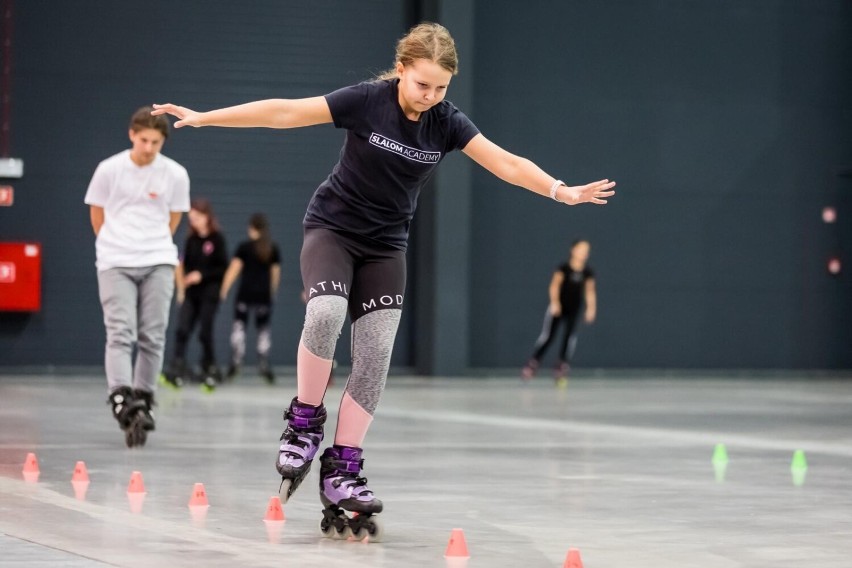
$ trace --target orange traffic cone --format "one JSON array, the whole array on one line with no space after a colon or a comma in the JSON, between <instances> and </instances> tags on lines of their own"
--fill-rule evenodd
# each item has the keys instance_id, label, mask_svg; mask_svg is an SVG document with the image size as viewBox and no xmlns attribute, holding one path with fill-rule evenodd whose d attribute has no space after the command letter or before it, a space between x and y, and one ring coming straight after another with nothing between
<instances>
[{"instance_id":1,"label":"orange traffic cone","mask_svg":"<svg viewBox=\"0 0 852 568\"><path fill-rule=\"evenodd\" d=\"M583 568L583 564L581 558L579 550L574 548L569 548L563 568Z\"/></svg>"},{"instance_id":2,"label":"orange traffic cone","mask_svg":"<svg viewBox=\"0 0 852 568\"><path fill-rule=\"evenodd\" d=\"M458 528L452 529L452 532L445 553L445 558L469 558L470 556L466 543L465 537L462 529Z\"/></svg>"},{"instance_id":3,"label":"orange traffic cone","mask_svg":"<svg viewBox=\"0 0 852 568\"><path fill-rule=\"evenodd\" d=\"M40 474L40 471L37 459L35 453L28 453L24 463L22 472L25 482L30 483L37 483Z\"/></svg>"},{"instance_id":4,"label":"orange traffic cone","mask_svg":"<svg viewBox=\"0 0 852 568\"><path fill-rule=\"evenodd\" d=\"M128 486L127 493L146 493L145 488L141 472L137 471L133 471Z\"/></svg>"},{"instance_id":5,"label":"orange traffic cone","mask_svg":"<svg viewBox=\"0 0 852 568\"><path fill-rule=\"evenodd\" d=\"M203 483L195 483L188 505L193 523L196 527L203 527L209 507L207 495Z\"/></svg>"},{"instance_id":6,"label":"orange traffic cone","mask_svg":"<svg viewBox=\"0 0 852 568\"><path fill-rule=\"evenodd\" d=\"M86 466L83 461L77 461L72 476L71 483L74 489L76 499L81 500L85 500L86 493L90 482Z\"/></svg>"},{"instance_id":7,"label":"orange traffic cone","mask_svg":"<svg viewBox=\"0 0 852 568\"><path fill-rule=\"evenodd\" d=\"M73 472L71 482L88 482L90 481L86 466L83 461L77 461Z\"/></svg>"},{"instance_id":8,"label":"orange traffic cone","mask_svg":"<svg viewBox=\"0 0 852 568\"><path fill-rule=\"evenodd\" d=\"M141 513L146 494L144 484L141 473L138 471L134 471L131 476L127 491L127 494L131 512L134 513Z\"/></svg>"},{"instance_id":9,"label":"orange traffic cone","mask_svg":"<svg viewBox=\"0 0 852 568\"><path fill-rule=\"evenodd\" d=\"M209 504L206 492L203 483L195 483L188 505L190 507L205 507L209 506Z\"/></svg>"},{"instance_id":10,"label":"orange traffic cone","mask_svg":"<svg viewBox=\"0 0 852 568\"><path fill-rule=\"evenodd\" d=\"M274 495L269 501L264 520L268 541L270 544L277 544L280 540L282 529L286 521L279 497Z\"/></svg>"},{"instance_id":11,"label":"orange traffic cone","mask_svg":"<svg viewBox=\"0 0 852 568\"><path fill-rule=\"evenodd\" d=\"M274 496L270 498L264 521L271 521L273 522L286 520L281 504L279 496Z\"/></svg>"}]
</instances>

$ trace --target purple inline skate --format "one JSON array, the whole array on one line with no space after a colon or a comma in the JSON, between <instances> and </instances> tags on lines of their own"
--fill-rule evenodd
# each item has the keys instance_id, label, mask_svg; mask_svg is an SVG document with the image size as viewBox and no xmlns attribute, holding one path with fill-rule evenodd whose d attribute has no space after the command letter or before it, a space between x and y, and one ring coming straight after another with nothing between
<instances>
[{"instance_id":1,"label":"purple inline skate","mask_svg":"<svg viewBox=\"0 0 852 568\"><path fill-rule=\"evenodd\" d=\"M325 408L322 404L315 406L304 404L294 398L290 406L284 413L284 419L288 421L288 426L281 435L279 453L276 463L276 468L283 477L279 491L282 503L286 503L308 473L323 437L323 425L326 421L327 415Z\"/></svg>"},{"instance_id":2,"label":"purple inline skate","mask_svg":"<svg viewBox=\"0 0 852 568\"><path fill-rule=\"evenodd\" d=\"M362 450L358 448L335 445L324 451L320 459L321 466L320 477L320 498L324 508L320 528L323 535L330 538L347 540L350 536L360 541L368 536L373 543L381 540L383 529L377 514L383 510L382 502L374 497L373 493L367 486L367 479L358 475L363 467ZM349 517L346 512L355 513Z\"/></svg>"}]
</instances>

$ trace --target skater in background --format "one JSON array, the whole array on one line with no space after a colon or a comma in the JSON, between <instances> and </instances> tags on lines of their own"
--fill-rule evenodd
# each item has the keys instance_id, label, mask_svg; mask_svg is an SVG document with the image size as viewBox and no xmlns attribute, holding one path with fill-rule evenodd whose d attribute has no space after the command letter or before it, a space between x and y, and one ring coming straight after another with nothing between
<instances>
[{"instance_id":1,"label":"skater in background","mask_svg":"<svg viewBox=\"0 0 852 568\"><path fill-rule=\"evenodd\" d=\"M90 217L96 240L98 286L106 330L105 369L113 415L125 433L128 446L144 444L147 433L156 426L152 412L157 375L162 366L169 309L174 290L174 275L179 256L173 238L182 216L189 208L189 179L186 169L160 152L169 133L168 120L161 116L151 116L151 107L142 107L133 114L129 128L131 147L101 162L95 171L84 199L90 207ZM138 352L134 366L133 361L134 344Z\"/></svg>"},{"instance_id":2,"label":"skater in background","mask_svg":"<svg viewBox=\"0 0 852 568\"><path fill-rule=\"evenodd\" d=\"M379 531L373 515L382 511L382 504L361 476L363 444L384 387L403 304L405 285L407 239L419 192L448 152L459 150L503 180L565 204L605 203L616 183L604 180L572 188L538 168L533 162L510 153L488 140L460 110L444 99L452 77L458 71L454 41L444 26L426 23L416 26L398 42L395 66L382 77L312 98L264 100L202 113L171 104L155 105L156 113L177 116L175 127L196 126L295 128L330 123L347 131L337 166L314 193L305 216L301 268L308 300L297 360L297 394L285 413L288 425L281 438L277 468L282 477L282 499L286 500L306 475L321 442L327 414L323 404L336 343L348 311L352 328L352 367L340 405L333 445L325 449L320 458L320 499L325 507L322 528L325 535ZM344 511L359 512L358 516L349 520Z\"/></svg>"},{"instance_id":3,"label":"skater in background","mask_svg":"<svg viewBox=\"0 0 852 568\"><path fill-rule=\"evenodd\" d=\"M250 314L254 314L257 337L258 371L270 384L274 382L274 375L269 360L269 354L271 347L271 320L273 303L279 287L281 272L279 247L271 240L268 221L263 213L255 213L250 218L247 231L249 239L240 243L225 274L220 293L221 301L225 300L231 287L239 276L240 280L234 308L234 318L230 335L231 359L226 378L234 379L239 372L246 350L246 334Z\"/></svg>"},{"instance_id":4,"label":"skater in background","mask_svg":"<svg viewBox=\"0 0 852 568\"><path fill-rule=\"evenodd\" d=\"M206 199L193 199L189 213L189 233L186 240L183 255L175 273L177 292L177 301L180 307L172 362L164 377L169 385L178 388L192 375L186 364L186 351L188 342L195 325L199 323L199 338L202 348L201 370L200 379L204 388L213 389L222 378L216 362L214 347L214 322L219 303L221 285L228 263L226 244L210 202Z\"/></svg>"},{"instance_id":5,"label":"skater in background","mask_svg":"<svg viewBox=\"0 0 852 568\"><path fill-rule=\"evenodd\" d=\"M571 362L576 345L576 325L581 310L585 306L584 319L587 324L591 324L595 321L597 304L594 273L587 263L590 252L590 245L588 241L580 239L571 244L568 262L562 264L554 271L548 290L549 304L545 314L542 331L534 346L534 352L522 370L522 377L526 380L533 378L546 351L556 337L560 328L564 328L558 351L559 358L554 371L554 376L558 384L562 386L566 384Z\"/></svg>"}]
</instances>

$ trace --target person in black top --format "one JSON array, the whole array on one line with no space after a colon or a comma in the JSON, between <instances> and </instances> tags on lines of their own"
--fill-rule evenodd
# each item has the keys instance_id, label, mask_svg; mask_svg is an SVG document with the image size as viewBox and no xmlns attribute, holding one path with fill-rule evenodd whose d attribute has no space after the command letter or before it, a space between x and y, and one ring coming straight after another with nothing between
<instances>
[{"instance_id":1,"label":"person in black top","mask_svg":"<svg viewBox=\"0 0 852 568\"><path fill-rule=\"evenodd\" d=\"M591 324L596 320L597 302L594 273L587 263L590 251L590 243L585 240L577 240L572 243L568 262L561 264L554 272L548 289L549 295L549 305L545 313L544 322L541 334L535 343L533 355L522 370L522 377L527 381L535 375L542 357L554 339L560 326L565 328L560 345L559 360L555 368L555 379L560 386L566 386L571 359L576 346L576 323L581 310L585 304L584 322Z\"/></svg>"},{"instance_id":2,"label":"person in black top","mask_svg":"<svg viewBox=\"0 0 852 568\"><path fill-rule=\"evenodd\" d=\"M271 240L267 217L261 213L254 213L249 220L248 231L249 240L240 243L225 274L220 293L221 300L225 300L231 287L237 278L241 276L235 303L234 316L230 338L231 348L231 361L227 374L228 379L232 379L238 374L246 349L246 333L250 312L254 312L257 335L257 349L259 373L270 383L274 382L274 376L269 361L269 354L271 347L271 323L272 306L280 281L280 253L276 244Z\"/></svg>"},{"instance_id":3,"label":"person in black top","mask_svg":"<svg viewBox=\"0 0 852 568\"><path fill-rule=\"evenodd\" d=\"M189 215L189 234L186 240L183 256L175 272L177 293L177 301L180 306L175 346L171 368L162 376L170 386L179 388L187 376L185 357L189 338L196 324L200 321L199 338L202 348L201 368L203 385L209 389L215 388L215 384L221 377L215 361L214 346L214 322L219 303L219 294L223 278L228 262L225 239L221 232L210 202L205 199L193 199Z\"/></svg>"},{"instance_id":4,"label":"person in black top","mask_svg":"<svg viewBox=\"0 0 852 568\"><path fill-rule=\"evenodd\" d=\"M307 294L306 315L297 358L297 394L285 413L288 425L282 437L276 467L282 476L281 497L285 502L304 478L323 438L323 427L327 414L323 403L336 342L348 312L352 327L352 368L340 405L333 445L321 454L320 498L325 507L322 531L328 535L367 530L376 541L378 528L371 516L383 508L361 475L363 442L384 387L402 307L406 275L405 254L409 229L420 191L447 153L459 150L503 180L569 205L584 203L604 204L613 194L614 182L603 180L571 188L526 159L506 151L483 136L469 118L444 97L458 64L454 41L444 26L426 22L412 28L397 44L395 66L378 79L343 88L323 96L298 99L270 99L201 113L172 104L154 105L155 113L176 116L175 127L193 126L294 128L330 123L346 132L338 163L313 194L304 221L304 241L300 259L304 287ZM356 520L347 519L343 510L360 512Z\"/></svg>"}]
</instances>

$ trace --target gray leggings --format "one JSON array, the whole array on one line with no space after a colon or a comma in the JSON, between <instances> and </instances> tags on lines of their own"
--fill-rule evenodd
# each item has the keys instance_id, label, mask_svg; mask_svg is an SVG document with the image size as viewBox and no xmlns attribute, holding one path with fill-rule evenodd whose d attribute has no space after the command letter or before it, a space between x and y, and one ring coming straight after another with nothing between
<instances>
[{"instance_id":1,"label":"gray leggings","mask_svg":"<svg viewBox=\"0 0 852 568\"><path fill-rule=\"evenodd\" d=\"M385 385L395 338L401 316L406 274L405 255L403 251L334 231L316 228L306 230L301 259L303 281L308 301L302 340L308 350L323 359L331 359L348 310L352 324L352 371L345 390L367 413L374 414Z\"/></svg>"},{"instance_id":2,"label":"gray leggings","mask_svg":"<svg viewBox=\"0 0 852 568\"><path fill-rule=\"evenodd\" d=\"M105 370L110 393L123 385L153 393L156 387L156 380L162 368L167 325L170 305L174 289L174 267L170 265L159 265L149 267L127 268L114 268L98 272L99 294L102 306L107 337L105 352ZM135 368L132 359L134 345L138 348Z\"/></svg>"}]
</instances>

